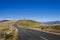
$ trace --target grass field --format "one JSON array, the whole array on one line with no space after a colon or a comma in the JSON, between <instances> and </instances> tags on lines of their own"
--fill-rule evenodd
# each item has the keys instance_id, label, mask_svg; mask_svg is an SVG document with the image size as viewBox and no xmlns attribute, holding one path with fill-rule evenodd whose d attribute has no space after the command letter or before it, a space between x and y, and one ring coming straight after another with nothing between
<instances>
[{"instance_id":1,"label":"grass field","mask_svg":"<svg viewBox=\"0 0 60 40\"><path fill-rule=\"evenodd\" d=\"M37 28L41 30L48 31L49 32L60 33L60 25L56 24L57 25L47 25L43 24L40 22L39 22L32 20L20 20L18 21L18 25L19 27L30 28Z\"/></svg>"},{"instance_id":2,"label":"grass field","mask_svg":"<svg viewBox=\"0 0 60 40\"><path fill-rule=\"evenodd\" d=\"M19 20L18 22L18 26L22 27L26 27L24 28L28 27L32 27L33 28L38 27L44 24L42 24L42 23L34 21L35 20Z\"/></svg>"},{"instance_id":3,"label":"grass field","mask_svg":"<svg viewBox=\"0 0 60 40\"><path fill-rule=\"evenodd\" d=\"M5 40L3 39L10 40L18 40L18 30L17 29L13 27L13 24L17 21L9 21L5 22L0 22L0 40ZM4 36L5 34L5 38Z\"/></svg>"}]
</instances>

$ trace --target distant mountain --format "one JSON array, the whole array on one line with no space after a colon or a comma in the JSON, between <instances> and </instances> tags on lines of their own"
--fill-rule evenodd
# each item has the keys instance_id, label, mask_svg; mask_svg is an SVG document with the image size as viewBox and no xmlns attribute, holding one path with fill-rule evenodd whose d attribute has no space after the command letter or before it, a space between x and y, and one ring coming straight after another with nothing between
<instances>
[{"instance_id":1,"label":"distant mountain","mask_svg":"<svg viewBox=\"0 0 60 40\"><path fill-rule=\"evenodd\" d=\"M44 24L60 24L60 21L51 21L49 22L44 22Z\"/></svg>"},{"instance_id":2,"label":"distant mountain","mask_svg":"<svg viewBox=\"0 0 60 40\"><path fill-rule=\"evenodd\" d=\"M10 20L0 20L0 22L5 22Z\"/></svg>"}]
</instances>

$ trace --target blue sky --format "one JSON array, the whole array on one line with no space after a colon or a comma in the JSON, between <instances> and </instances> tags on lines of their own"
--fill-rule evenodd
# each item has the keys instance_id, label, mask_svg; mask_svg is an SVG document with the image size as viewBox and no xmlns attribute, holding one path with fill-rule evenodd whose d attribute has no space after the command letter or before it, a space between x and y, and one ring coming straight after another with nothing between
<instances>
[{"instance_id":1,"label":"blue sky","mask_svg":"<svg viewBox=\"0 0 60 40\"><path fill-rule=\"evenodd\" d=\"M60 1L58 0L0 0L0 20L7 19L13 20L26 19L30 19L38 21L51 21L60 20Z\"/></svg>"}]
</instances>

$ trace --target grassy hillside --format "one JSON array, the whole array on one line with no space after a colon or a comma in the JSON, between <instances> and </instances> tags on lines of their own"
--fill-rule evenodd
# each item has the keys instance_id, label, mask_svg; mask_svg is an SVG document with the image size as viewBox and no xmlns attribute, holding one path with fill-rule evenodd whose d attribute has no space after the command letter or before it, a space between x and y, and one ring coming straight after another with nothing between
<instances>
[{"instance_id":1,"label":"grassy hillside","mask_svg":"<svg viewBox=\"0 0 60 40\"><path fill-rule=\"evenodd\" d=\"M6 34L6 35L5 39L8 40L18 40L18 30L17 29L13 27L13 24L17 21L9 21L5 22L0 22L0 40L3 40L4 38L4 34Z\"/></svg>"},{"instance_id":2,"label":"grassy hillside","mask_svg":"<svg viewBox=\"0 0 60 40\"><path fill-rule=\"evenodd\" d=\"M31 28L35 27L36 28L44 24L42 24L42 23L34 21L35 20L19 20L18 22L18 26L23 27L33 27Z\"/></svg>"},{"instance_id":3,"label":"grassy hillside","mask_svg":"<svg viewBox=\"0 0 60 40\"><path fill-rule=\"evenodd\" d=\"M18 25L19 27L30 28L36 28L46 31L53 32L60 33L60 25L47 25L43 24L40 22L39 22L32 20L20 20L18 21Z\"/></svg>"},{"instance_id":4,"label":"grassy hillside","mask_svg":"<svg viewBox=\"0 0 60 40\"><path fill-rule=\"evenodd\" d=\"M55 25L51 25L47 26L48 27L44 30L51 32L60 33L60 24L58 25L59 24Z\"/></svg>"}]
</instances>

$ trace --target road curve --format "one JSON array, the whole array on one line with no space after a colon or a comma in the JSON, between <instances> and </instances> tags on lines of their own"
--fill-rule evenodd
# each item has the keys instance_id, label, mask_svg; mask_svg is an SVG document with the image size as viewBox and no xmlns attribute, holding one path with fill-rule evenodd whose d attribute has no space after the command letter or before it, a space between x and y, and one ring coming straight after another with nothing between
<instances>
[{"instance_id":1,"label":"road curve","mask_svg":"<svg viewBox=\"0 0 60 40\"><path fill-rule=\"evenodd\" d=\"M15 23L14 26L15 27L18 29L19 33L19 40L60 40L60 36L58 35L48 33L40 31L30 29L24 28L19 28L17 25L17 23Z\"/></svg>"}]
</instances>

